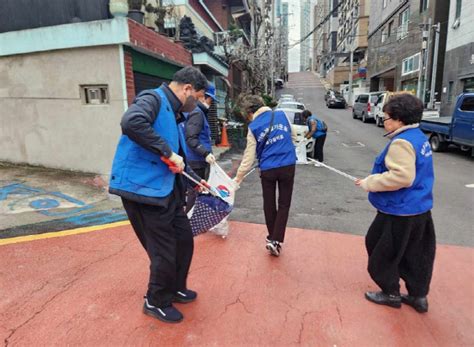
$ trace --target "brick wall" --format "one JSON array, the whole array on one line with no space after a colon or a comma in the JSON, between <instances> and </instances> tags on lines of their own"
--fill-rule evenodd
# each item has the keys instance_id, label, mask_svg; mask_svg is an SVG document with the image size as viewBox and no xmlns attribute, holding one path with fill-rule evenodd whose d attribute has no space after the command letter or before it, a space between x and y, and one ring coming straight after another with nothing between
<instances>
[{"instance_id":1,"label":"brick wall","mask_svg":"<svg viewBox=\"0 0 474 347\"><path fill-rule=\"evenodd\" d=\"M126 82L127 100L129 105L133 102L135 95L134 74L133 76L132 57L130 52L128 52L124 51L125 76Z\"/></svg>"},{"instance_id":2,"label":"brick wall","mask_svg":"<svg viewBox=\"0 0 474 347\"><path fill-rule=\"evenodd\" d=\"M189 0L189 4L199 15L202 19L206 21L207 24L211 27L213 31L220 31L219 27L216 24L199 2L199 0ZM215 0L213 1L209 1L205 3L207 4L208 2L210 3L216 1L216 2L220 2L222 0Z\"/></svg>"},{"instance_id":3,"label":"brick wall","mask_svg":"<svg viewBox=\"0 0 474 347\"><path fill-rule=\"evenodd\" d=\"M219 23L223 28L224 30L228 29L229 23L229 14L230 8L231 7L227 6L228 0L204 0L204 2L207 7Z\"/></svg>"},{"instance_id":4,"label":"brick wall","mask_svg":"<svg viewBox=\"0 0 474 347\"><path fill-rule=\"evenodd\" d=\"M161 56L169 61L176 63L176 64L185 66L192 65L192 54L180 44L174 42L170 39L153 31L142 25L134 21L129 19L128 22L129 23L130 39L132 46L136 46Z\"/></svg>"}]
</instances>

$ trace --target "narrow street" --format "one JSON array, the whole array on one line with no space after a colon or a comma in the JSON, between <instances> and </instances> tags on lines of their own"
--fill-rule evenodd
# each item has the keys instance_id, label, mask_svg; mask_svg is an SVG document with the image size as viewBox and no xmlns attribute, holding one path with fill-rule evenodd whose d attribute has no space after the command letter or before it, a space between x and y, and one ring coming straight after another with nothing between
<instances>
[{"instance_id":1,"label":"narrow street","mask_svg":"<svg viewBox=\"0 0 474 347\"><path fill-rule=\"evenodd\" d=\"M298 165L289 225L293 227L341 232L359 235L364 235L374 216L375 212L367 200L367 195L363 190L356 188L351 181L324 168L307 165ZM325 146L325 162L329 165L357 177L364 177L370 173L375 158L388 141L383 137L384 129L376 127L374 123L365 124L352 118L350 109L327 109L324 99L325 89L314 73L292 73L287 88L279 90L279 94L293 94L297 99L301 98L306 107L328 124L329 130ZM450 148L446 153L434 153L436 182L435 187L435 206L433 213L438 243L468 246L474 246L472 206L474 201L474 190L465 186L474 183L473 160L468 154L456 148ZM264 223L260 183L258 175L255 171L243 183L237 195L236 205L232 215L232 220L260 223ZM224 165L231 166L228 160Z\"/></svg>"}]
</instances>

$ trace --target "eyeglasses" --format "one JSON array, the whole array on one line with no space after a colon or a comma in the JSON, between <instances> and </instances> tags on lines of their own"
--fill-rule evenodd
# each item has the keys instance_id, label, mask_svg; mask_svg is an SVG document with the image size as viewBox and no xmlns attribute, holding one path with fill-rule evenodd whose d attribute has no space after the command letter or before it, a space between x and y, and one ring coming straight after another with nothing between
<instances>
[{"instance_id":1,"label":"eyeglasses","mask_svg":"<svg viewBox=\"0 0 474 347\"><path fill-rule=\"evenodd\" d=\"M388 117L383 119L383 123L384 123L389 120L393 118Z\"/></svg>"}]
</instances>

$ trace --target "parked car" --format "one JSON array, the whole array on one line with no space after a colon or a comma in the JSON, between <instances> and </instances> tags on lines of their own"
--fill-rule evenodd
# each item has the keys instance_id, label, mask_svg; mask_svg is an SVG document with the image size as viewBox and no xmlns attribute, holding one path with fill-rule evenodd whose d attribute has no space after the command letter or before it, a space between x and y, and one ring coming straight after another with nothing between
<instances>
[{"instance_id":1,"label":"parked car","mask_svg":"<svg viewBox=\"0 0 474 347\"><path fill-rule=\"evenodd\" d=\"M277 108L292 109L296 109L301 110L301 111L305 109L305 105L302 103L294 101L283 101L277 105Z\"/></svg>"},{"instance_id":2,"label":"parked car","mask_svg":"<svg viewBox=\"0 0 474 347\"><path fill-rule=\"evenodd\" d=\"M378 127L382 127L383 125L383 120L384 116L382 111L385 104L394 96L406 93L410 94L414 94L413 92L409 91L400 91L398 92L384 92L379 95L378 99L375 104L374 109L375 107L375 123Z\"/></svg>"},{"instance_id":3,"label":"parked car","mask_svg":"<svg viewBox=\"0 0 474 347\"><path fill-rule=\"evenodd\" d=\"M429 139L433 152L440 152L444 150L451 144L457 145L464 150L469 150L474 157L474 93L465 93L458 96L452 116L442 116L438 118L432 118L422 119L420 126L421 130L429 134Z\"/></svg>"},{"instance_id":4,"label":"parked car","mask_svg":"<svg viewBox=\"0 0 474 347\"><path fill-rule=\"evenodd\" d=\"M297 138L296 142L299 143L304 139L305 135L308 131L308 127L302 119L302 110L293 108L281 108L282 111L284 111L295 130L296 130ZM311 138L306 145L306 149L307 153L312 153L315 143L314 138Z\"/></svg>"},{"instance_id":5,"label":"parked car","mask_svg":"<svg viewBox=\"0 0 474 347\"><path fill-rule=\"evenodd\" d=\"M340 93L331 89L329 89L324 96L324 100L327 101L330 96L334 93Z\"/></svg>"},{"instance_id":6,"label":"parked car","mask_svg":"<svg viewBox=\"0 0 474 347\"><path fill-rule=\"evenodd\" d=\"M275 87L278 89L280 89L284 87L284 81L281 79L275 79Z\"/></svg>"},{"instance_id":7,"label":"parked car","mask_svg":"<svg viewBox=\"0 0 474 347\"><path fill-rule=\"evenodd\" d=\"M285 97L286 98L280 98L278 101L278 103L290 102L294 102L295 100L293 98L289 98Z\"/></svg>"},{"instance_id":8,"label":"parked car","mask_svg":"<svg viewBox=\"0 0 474 347\"><path fill-rule=\"evenodd\" d=\"M354 102L353 108L352 115L354 119L362 119L363 122L366 123L371 119L375 119L375 105L379 97L383 92L372 92L370 93L365 93L359 94Z\"/></svg>"},{"instance_id":9,"label":"parked car","mask_svg":"<svg viewBox=\"0 0 474 347\"><path fill-rule=\"evenodd\" d=\"M337 107L340 108L345 108L347 104L345 99L344 98L341 93L332 91L327 98L326 102L326 106L329 108Z\"/></svg>"},{"instance_id":10,"label":"parked car","mask_svg":"<svg viewBox=\"0 0 474 347\"><path fill-rule=\"evenodd\" d=\"M289 94L281 94L280 97L280 99L285 98L286 98L290 99L294 101L295 99L293 95Z\"/></svg>"}]
</instances>

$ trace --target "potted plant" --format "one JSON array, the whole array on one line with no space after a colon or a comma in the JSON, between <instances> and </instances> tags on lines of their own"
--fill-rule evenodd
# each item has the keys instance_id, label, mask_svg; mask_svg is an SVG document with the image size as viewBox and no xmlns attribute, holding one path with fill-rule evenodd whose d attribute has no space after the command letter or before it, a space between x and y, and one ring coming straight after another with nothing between
<instances>
[{"instance_id":1,"label":"potted plant","mask_svg":"<svg viewBox=\"0 0 474 347\"><path fill-rule=\"evenodd\" d=\"M128 17L137 22L141 24L143 24L144 20L144 13L142 10L142 6L146 4L146 0L128 0L128 4L129 8Z\"/></svg>"},{"instance_id":2,"label":"potted plant","mask_svg":"<svg viewBox=\"0 0 474 347\"><path fill-rule=\"evenodd\" d=\"M111 14L115 17L123 17L127 16L128 12L129 9L127 0L110 0L109 5L109 10Z\"/></svg>"}]
</instances>

